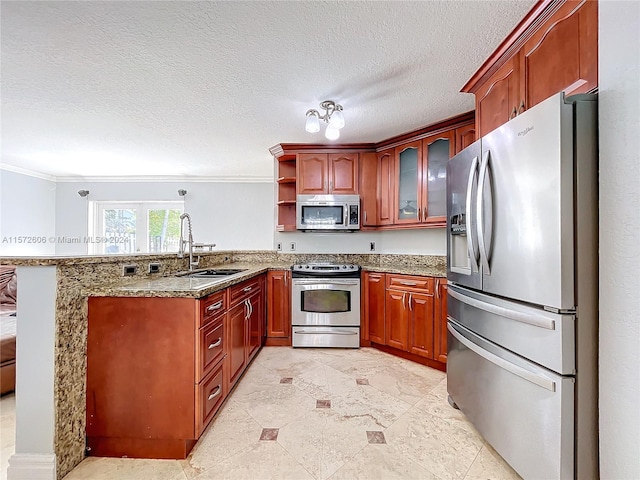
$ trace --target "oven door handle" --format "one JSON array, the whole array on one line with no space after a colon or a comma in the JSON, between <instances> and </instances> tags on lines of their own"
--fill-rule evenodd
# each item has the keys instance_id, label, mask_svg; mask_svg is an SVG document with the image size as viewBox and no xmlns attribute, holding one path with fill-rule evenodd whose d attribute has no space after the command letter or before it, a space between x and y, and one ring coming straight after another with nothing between
<instances>
[{"instance_id":1,"label":"oven door handle","mask_svg":"<svg viewBox=\"0 0 640 480\"><path fill-rule=\"evenodd\" d=\"M360 281L359 279L347 279L331 278L327 278L303 279L297 278L292 280L293 286L300 285L304 286L313 285L352 285L356 286L359 285Z\"/></svg>"},{"instance_id":2,"label":"oven door handle","mask_svg":"<svg viewBox=\"0 0 640 480\"><path fill-rule=\"evenodd\" d=\"M320 331L316 330L312 331L298 330L294 330L295 335L296 334L313 335L321 334L342 335L359 335L359 332L355 331Z\"/></svg>"}]
</instances>

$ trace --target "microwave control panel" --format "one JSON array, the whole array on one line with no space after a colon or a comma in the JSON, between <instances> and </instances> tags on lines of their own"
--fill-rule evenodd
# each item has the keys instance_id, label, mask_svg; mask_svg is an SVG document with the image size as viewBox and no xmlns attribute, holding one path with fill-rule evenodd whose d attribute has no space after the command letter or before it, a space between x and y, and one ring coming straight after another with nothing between
<instances>
[{"instance_id":1,"label":"microwave control panel","mask_svg":"<svg viewBox=\"0 0 640 480\"><path fill-rule=\"evenodd\" d=\"M353 225L357 226L359 223L359 206L357 205L349 205L349 225Z\"/></svg>"}]
</instances>

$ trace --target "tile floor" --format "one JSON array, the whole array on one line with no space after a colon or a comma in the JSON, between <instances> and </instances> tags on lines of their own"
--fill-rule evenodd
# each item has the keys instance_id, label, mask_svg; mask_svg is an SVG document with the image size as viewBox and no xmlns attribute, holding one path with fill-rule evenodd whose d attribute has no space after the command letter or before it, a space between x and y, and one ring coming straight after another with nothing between
<instances>
[{"instance_id":1,"label":"tile floor","mask_svg":"<svg viewBox=\"0 0 640 480\"><path fill-rule=\"evenodd\" d=\"M89 457L66 476L64 480L143 480L276 479L359 479L508 480L521 478L484 441L458 410L452 409L447 402L446 379L443 373L370 348L355 350L264 347L186 461L144 460ZM5 448L5 402L7 412L14 408L11 399L2 399L2 472L6 476L6 454L11 454L11 447ZM6 431L13 427L7 418Z\"/></svg>"}]
</instances>

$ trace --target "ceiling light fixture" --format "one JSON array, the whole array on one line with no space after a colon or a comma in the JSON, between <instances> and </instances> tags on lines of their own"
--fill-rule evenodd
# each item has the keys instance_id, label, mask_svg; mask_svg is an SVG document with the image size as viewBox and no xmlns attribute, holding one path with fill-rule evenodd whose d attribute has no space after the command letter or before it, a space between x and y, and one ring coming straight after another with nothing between
<instances>
[{"instance_id":1,"label":"ceiling light fixture","mask_svg":"<svg viewBox=\"0 0 640 480\"><path fill-rule=\"evenodd\" d=\"M323 120L327 125L325 133L326 138L330 140L335 140L339 138L340 134L339 130L343 128L345 124L343 113L342 114L343 107L330 100L326 100L320 103L320 108L324 110L324 115L321 115L318 110L311 109L306 112L306 121L305 130L310 133L316 133L320 131L320 120Z\"/></svg>"}]
</instances>

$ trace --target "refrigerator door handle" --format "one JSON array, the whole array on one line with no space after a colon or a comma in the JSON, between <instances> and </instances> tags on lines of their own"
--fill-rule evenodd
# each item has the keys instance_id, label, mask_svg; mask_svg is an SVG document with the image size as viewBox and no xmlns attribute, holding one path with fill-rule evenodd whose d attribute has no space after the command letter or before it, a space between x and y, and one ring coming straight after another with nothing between
<instances>
[{"instance_id":1,"label":"refrigerator door handle","mask_svg":"<svg viewBox=\"0 0 640 480\"><path fill-rule=\"evenodd\" d=\"M448 322L447 326L449 333L467 348L488 361L505 370L523 379L548 390L552 392L556 392L556 382L540 375L537 375L502 358L480 347L462 335ZM453 320L449 316L449 321Z\"/></svg>"},{"instance_id":2,"label":"refrigerator door handle","mask_svg":"<svg viewBox=\"0 0 640 480\"><path fill-rule=\"evenodd\" d=\"M488 256L488 249L485 240L484 226L485 220L485 215L487 215L489 226L492 222L492 211L486 212L484 199L485 181L489 168L490 151L487 150L484 154L480 168L477 193L477 201L476 205L477 209L477 227L479 250L483 268L483 273L486 275L491 275Z\"/></svg>"},{"instance_id":3,"label":"refrigerator door handle","mask_svg":"<svg viewBox=\"0 0 640 480\"><path fill-rule=\"evenodd\" d=\"M550 330L555 330L555 321L536 315L520 312L514 310L491 304L466 296L457 292L453 288L448 288L448 294L453 298L472 307L510 319L520 322L543 328Z\"/></svg>"},{"instance_id":4,"label":"refrigerator door handle","mask_svg":"<svg viewBox=\"0 0 640 480\"><path fill-rule=\"evenodd\" d=\"M476 184L478 180L478 158L476 155L472 161L468 179L466 202L466 208L465 212L467 217L466 221L467 231L467 245L468 255L470 259L472 272L478 272L479 268L477 250L476 246L474 245L473 230L471 227L472 205L472 193L474 184Z\"/></svg>"}]
</instances>

